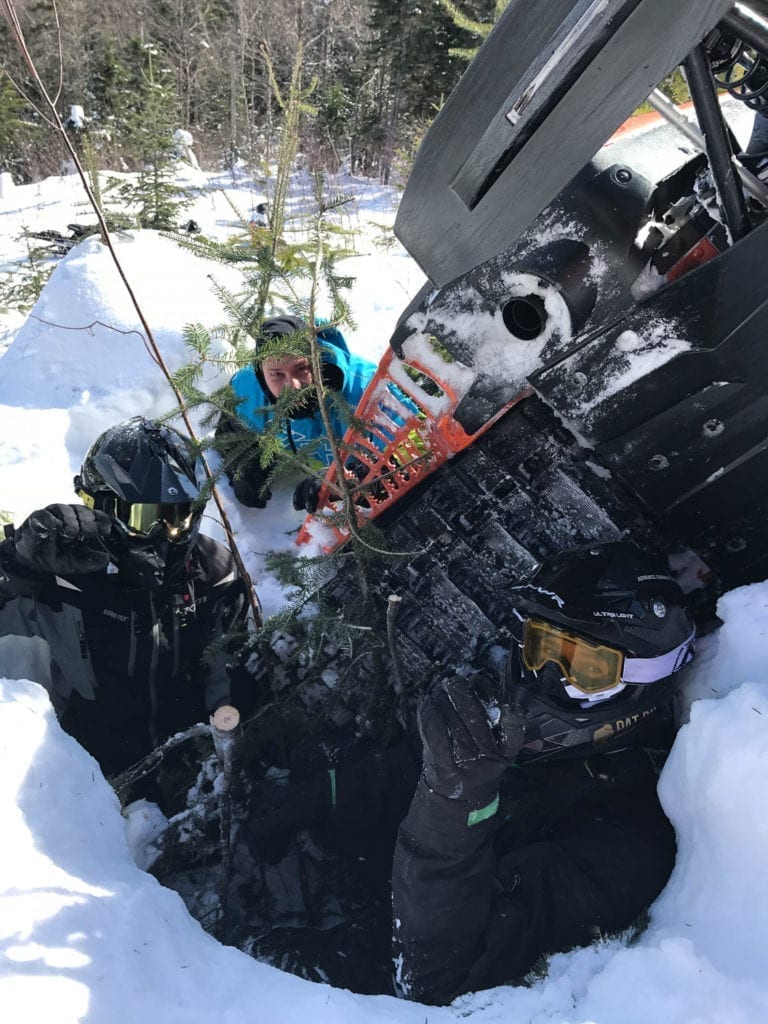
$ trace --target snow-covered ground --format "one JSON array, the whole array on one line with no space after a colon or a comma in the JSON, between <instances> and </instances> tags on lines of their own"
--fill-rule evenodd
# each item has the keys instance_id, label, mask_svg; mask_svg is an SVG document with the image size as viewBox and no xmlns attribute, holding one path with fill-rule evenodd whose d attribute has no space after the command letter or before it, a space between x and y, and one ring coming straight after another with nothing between
<instances>
[{"instance_id":1,"label":"snow-covered ground","mask_svg":"<svg viewBox=\"0 0 768 1024\"><path fill-rule=\"evenodd\" d=\"M179 897L133 865L117 800L92 759L59 729L43 688L23 678L41 679L40 652L7 640L0 643L0 697L0 864L3 888L0 897L0 1021L96 1024L325 1021L337 1024L425 1024L468 1016L483 1024L498 1020L544 1024L700 1024L748 1024L768 1020L768 683L768 582L729 593L719 602L724 628L703 642L687 685L692 718L679 735L661 781L662 800L678 832L679 852L675 873L651 912L650 928L630 947L614 940L552 959L547 978L528 989L507 987L462 998L451 1008L428 1009L386 997L363 997L298 980L219 944L190 918ZM60 264L29 319L0 318L7 349L0 359L0 507L19 522L30 510L50 502L73 500L71 480L89 444L103 427L131 415L165 413L173 402L138 333L138 326L105 250L94 238L78 246ZM328 187L357 195L357 210L348 214L360 231L352 303L359 327L348 334L352 349L378 359L399 312L424 279L400 246L378 249L373 241L394 218L397 193L362 179L338 178ZM230 284L236 281L150 232L119 239L117 247L171 369L186 361L180 330L192 320L215 325L222 316L207 275ZM17 189L0 199L0 260L9 260L22 250L15 238L22 226L61 228L83 216L76 179L64 177ZM268 613L278 608L283 595L264 570L263 551L287 548L301 518L291 507L287 483L263 512L228 504L250 569ZM246 211L263 197L241 180L199 174L200 195L189 213L206 233L220 238L237 229L222 188ZM219 525L210 518L207 531L219 536Z\"/></svg>"}]
</instances>

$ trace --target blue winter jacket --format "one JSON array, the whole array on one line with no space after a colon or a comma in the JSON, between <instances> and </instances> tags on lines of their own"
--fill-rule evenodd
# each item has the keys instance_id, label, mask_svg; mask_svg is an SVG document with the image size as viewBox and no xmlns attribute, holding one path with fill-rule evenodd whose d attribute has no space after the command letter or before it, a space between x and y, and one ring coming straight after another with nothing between
<instances>
[{"instance_id":1,"label":"blue winter jacket","mask_svg":"<svg viewBox=\"0 0 768 1024\"><path fill-rule=\"evenodd\" d=\"M322 347L323 361L328 369L328 386L341 393L353 411L377 369L376 365L351 353L341 332L336 327L326 327L317 335ZM239 371L232 378L231 385L239 399L236 413L244 425L258 433L262 433L274 414L272 407L274 399L264 386L254 367L250 366ZM298 451L317 438L324 437L324 427L320 411L316 410L311 416L285 418L278 434L286 450ZM332 458L330 447L326 441L315 449L315 457L325 465L330 465ZM330 419L335 432L340 438L345 432L345 425L333 407L329 404Z\"/></svg>"}]
</instances>

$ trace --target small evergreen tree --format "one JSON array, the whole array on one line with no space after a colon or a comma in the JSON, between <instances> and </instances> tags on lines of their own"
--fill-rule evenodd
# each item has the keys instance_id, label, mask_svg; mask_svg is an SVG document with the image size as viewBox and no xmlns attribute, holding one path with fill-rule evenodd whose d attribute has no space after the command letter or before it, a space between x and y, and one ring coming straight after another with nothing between
<instances>
[{"instance_id":1,"label":"small evergreen tree","mask_svg":"<svg viewBox=\"0 0 768 1024\"><path fill-rule=\"evenodd\" d=\"M26 255L16 262L12 270L4 271L0 277L0 312L11 310L27 314L35 304L55 267L57 260L53 259L50 250L36 244L26 227L21 235L26 247Z\"/></svg>"},{"instance_id":2,"label":"small evergreen tree","mask_svg":"<svg viewBox=\"0 0 768 1024\"><path fill-rule=\"evenodd\" d=\"M332 428L330 408L347 424L366 429L339 395L327 392L321 367L322 352L317 338L324 326L353 326L352 314L344 293L353 280L339 270L339 261L351 255L346 231L335 216L349 197L327 198L324 177L316 174L313 211L299 219L286 217L286 203L302 115L312 112L307 103L313 87L300 88L301 52L297 53L290 93L280 101L284 116L281 145L275 176L270 188L270 218L268 227L254 226L241 217L242 231L237 237L221 244L201 237L180 243L200 255L241 269L245 287L240 294L217 288L229 320L213 333L196 324L186 328L185 337L195 359L176 374L175 382L191 407L204 408L209 426L223 415L234 415L236 398L229 385L208 397L197 386L205 366L213 363L231 373L281 352L305 357L311 362L313 383L301 391L284 390L270 408L272 414L262 435L242 431L213 442L221 457L221 471L237 472L237 467L256 458L269 473L267 486L284 476L325 478L325 467L317 458L319 448L330 446L337 466L346 464L351 454ZM336 556L313 558L279 556L269 563L290 590L289 606L277 619L267 622L257 638L265 657L274 632L291 634L291 658L307 667L319 650L330 644L348 653L363 638L374 648L378 643L368 601L367 569L370 559L384 553L375 527L359 528L356 501L361 499L357 479L339 474L337 515L352 531L351 549ZM324 607L318 595L319 583L332 573L337 562L355 558L362 613L359 621ZM324 419L325 436L296 452L285 450L281 436L283 420L311 397ZM275 308L300 316L309 326L305 333L277 339L260 336L261 323ZM223 360L212 354L214 340L227 340L233 355ZM327 323L318 322L321 291Z\"/></svg>"},{"instance_id":3,"label":"small evergreen tree","mask_svg":"<svg viewBox=\"0 0 768 1024\"><path fill-rule=\"evenodd\" d=\"M127 112L123 131L126 144L136 152L139 162L138 181L126 181L116 190L122 199L134 209L138 225L143 228L171 231L176 225L179 214L190 202L190 194L177 185L173 134L178 125L178 108L172 76L153 46L148 45L143 48L144 62L139 92L132 110Z\"/></svg>"},{"instance_id":4,"label":"small evergreen tree","mask_svg":"<svg viewBox=\"0 0 768 1024\"><path fill-rule=\"evenodd\" d=\"M39 125L31 118L28 106L7 78L0 75L0 172L11 172L18 181L23 182L29 179L30 162L32 150L39 144L41 136Z\"/></svg>"}]
</instances>

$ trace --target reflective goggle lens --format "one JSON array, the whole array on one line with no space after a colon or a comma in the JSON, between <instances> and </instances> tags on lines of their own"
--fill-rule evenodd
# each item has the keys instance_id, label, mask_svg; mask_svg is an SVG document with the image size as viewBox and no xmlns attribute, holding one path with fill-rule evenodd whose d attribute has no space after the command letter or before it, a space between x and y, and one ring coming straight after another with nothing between
<instances>
[{"instance_id":1,"label":"reflective goggle lens","mask_svg":"<svg viewBox=\"0 0 768 1024\"><path fill-rule=\"evenodd\" d=\"M193 518L191 503L171 504L147 503L129 504L125 510L125 515L121 517L130 530L143 534L148 534L157 523L163 523L170 538L175 539L186 533L191 527Z\"/></svg>"},{"instance_id":2,"label":"reflective goggle lens","mask_svg":"<svg viewBox=\"0 0 768 1024\"><path fill-rule=\"evenodd\" d=\"M546 663L553 662L559 666L568 683L585 693L591 694L598 693L611 689L620 683L624 660L623 652L590 642L544 622L529 619L525 621L523 637L523 660L527 669L537 671L543 668Z\"/></svg>"}]
</instances>

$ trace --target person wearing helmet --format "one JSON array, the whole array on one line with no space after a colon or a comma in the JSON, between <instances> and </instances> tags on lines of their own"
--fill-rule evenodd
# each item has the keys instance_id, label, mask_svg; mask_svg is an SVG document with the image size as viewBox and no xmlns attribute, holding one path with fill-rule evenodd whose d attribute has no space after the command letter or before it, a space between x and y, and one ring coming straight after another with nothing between
<instances>
[{"instance_id":1,"label":"person wearing helmet","mask_svg":"<svg viewBox=\"0 0 768 1024\"><path fill-rule=\"evenodd\" d=\"M40 637L47 644L50 656L50 693L62 726L93 754L108 777L122 771L179 730L204 719L223 704L247 705L250 699L244 672L232 672L226 639L246 630L249 600L228 549L198 532L204 504L200 499L201 476L191 442L176 431L140 416L106 430L91 447L73 484L82 504L54 504L33 513L0 544L0 636Z\"/></svg>"},{"instance_id":2,"label":"person wearing helmet","mask_svg":"<svg viewBox=\"0 0 768 1024\"><path fill-rule=\"evenodd\" d=\"M532 578L510 591L512 642L500 688L483 677L445 679L430 689L419 703L418 724L423 746L421 779L398 835L393 868L394 936L398 994L425 1003L444 1004L463 993L525 977L540 956L589 943L596 934L626 930L661 891L671 871L675 851L674 834L656 795L657 772L673 736L669 707L679 671L692 657L695 627L683 595L663 562L622 541L575 551L542 566Z\"/></svg>"},{"instance_id":3,"label":"person wearing helmet","mask_svg":"<svg viewBox=\"0 0 768 1024\"><path fill-rule=\"evenodd\" d=\"M302 976L363 992L391 992L391 898L393 894L398 993L424 1002L447 1003L460 993L522 977L542 954L590 942L595 930L625 929L662 889L674 861L674 834L656 798L656 776L675 733L669 707L683 667L692 657L695 630L684 596L670 576L666 561L625 542L613 542L569 553L545 563L531 579L510 589L506 627L514 637L499 677L455 675L431 684L395 735L367 752L340 736L325 735L322 743L295 752L289 778L256 780L242 836L273 899L258 898L255 955ZM270 918L268 907L280 907L285 890L302 894L290 907L290 921ZM332 927L318 915L318 907L335 907Z\"/></svg>"},{"instance_id":4,"label":"person wearing helmet","mask_svg":"<svg viewBox=\"0 0 768 1024\"><path fill-rule=\"evenodd\" d=\"M244 506L264 508L271 495L268 484L273 462L265 461L257 440L278 416L277 439L286 451L296 453L307 448L319 468L330 466L332 455L316 396L310 389L313 383L306 339L309 326L299 318L285 315L264 320L260 330L259 358L233 376L231 384L236 400L234 413L222 413L216 428L216 435L235 495ZM317 334L322 353L324 383L328 389L341 395L353 410L376 372L376 365L350 353L343 335L336 327L325 327ZM317 486L314 478L306 478L296 487L293 507L312 511L313 495L316 507ZM333 403L327 409L336 436L343 436L346 426ZM287 349L279 350L283 338Z\"/></svg>"}]
</instances>

